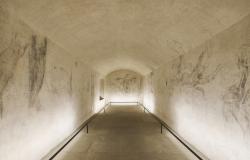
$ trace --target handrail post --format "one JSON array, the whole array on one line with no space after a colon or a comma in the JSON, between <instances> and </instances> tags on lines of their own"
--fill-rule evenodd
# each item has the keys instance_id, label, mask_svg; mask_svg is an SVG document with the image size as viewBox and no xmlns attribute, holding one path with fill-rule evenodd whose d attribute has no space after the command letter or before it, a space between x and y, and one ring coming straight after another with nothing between
<instances>
[{"instance_id":1,"label":"handrail post","mask_svg":"<svg viewBox=\"0 0 250 160\"><path fill-rule=\"evenodd\" d=\"M55 153L50 153L52 154L49 159L49 160L53 160L67 145L68 145L82 130L83 132L86 127L86 131L87 135L89 131L88 125L92 120L98 114L102 112L103 108L107 107L109 107L111 104L109 101L104 107L97 112L99 113L94 114L83 123L76 129L75 130L69 138L68 137L66 141L65 139L66 142L65 143L63 142L62 146L58 147L60 149L56 149Z\"/></svg>"},{"instance_id":2,"label":"handrail post","mask_svg":"<svg viewBox=\"0 0 250 160\"><path fill-rule=\"evenodd\" d=\"M175 134L169 126L163 121L155 115L148 110L142 103L141 105L145 110L160 122L161 126L161 135L163 132L163 127L172 135L185 147L196 157L200 160L203 160L203 158L192 149L189 145L190 144L188 144L180 138L179 137L179 136Z\"/></svg>"}]
</instances>

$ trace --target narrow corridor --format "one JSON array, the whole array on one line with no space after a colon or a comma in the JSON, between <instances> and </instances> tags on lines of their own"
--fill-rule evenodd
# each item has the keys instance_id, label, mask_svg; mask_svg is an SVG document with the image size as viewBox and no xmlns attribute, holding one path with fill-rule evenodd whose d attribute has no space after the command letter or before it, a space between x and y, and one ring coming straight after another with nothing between
<instances>
[{"instance_id":1,"label":"narrow corridor","mask_svg":"<svg viewBox=\"0 0 250 160\"><path fill-rule=\"evenodd\" d=\"M55 159L58 160L187 160L186 154L187 155L189 151L181 151L178 146L165 135L160 133L160 125L151 115L143 112L143 109L137 106L111 106L107 108L106 112L99 115L89 124L89 132L87 135L85 130L81 131L77 136Z\"/></svg>"},{"instance_id":2,"label":"narrow corridor","mask_svg":"<svg viewBox=\"0 0 250 160\"><path fill-rule=\"evenodd\" d=\"M250 160L250 0L87 0L0 0L0 160L141 160ZM140 106L144 106L152 113L144 113L143 109L137 106L109 106L105 113L96 113L112 102L139 102ZM89 133L85 133L88 125Z\"/></svg>"}]
</instances>

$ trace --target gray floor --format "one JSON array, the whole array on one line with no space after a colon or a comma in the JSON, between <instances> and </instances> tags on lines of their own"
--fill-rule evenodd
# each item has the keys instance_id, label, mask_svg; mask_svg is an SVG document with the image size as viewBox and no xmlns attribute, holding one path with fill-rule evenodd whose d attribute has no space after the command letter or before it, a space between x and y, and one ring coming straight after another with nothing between
<instances>
[{"instance_id":1,"label":"gray floor","mask_svg":"<svg viewBox=\"0 0 250 160\"><path fill-rule=\"evenodd\" d=\"M181 151L178 148L166 135L160 134L160 124L148 114L144 113L142 109L136 106L111 106L106 111L106 113L102 113L90 123L89 130L89 134L86 134L86 130L81 132L55 159L60 160L186 160L185 154Z\"/></svg>"}]
</instances>

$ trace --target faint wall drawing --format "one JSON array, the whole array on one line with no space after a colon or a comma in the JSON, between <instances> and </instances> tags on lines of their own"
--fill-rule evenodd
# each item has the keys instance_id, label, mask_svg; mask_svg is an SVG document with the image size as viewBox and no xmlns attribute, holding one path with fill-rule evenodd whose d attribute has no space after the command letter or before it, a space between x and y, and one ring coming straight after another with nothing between
<instances>
[{"instance_id":1,"label":"faint wall drawing","mask_svg":"<svg viewBox=\"0 0 250 160\"><path fill-rule=\"evenodd\" d=\"M202 86L203 85L209 83L213 80L214 80L216 76L221 69L221 66L219 65L216 66L214 71L210 73L207 73L208 67L209 67L207 63L206 63L209 57L208 56L208 47L206 47L206 49L202 51L202 52L199 56L197 61L195 65L194 65L190 63L186 63L184 60L184 55L179 56L177 63L175 63L172 67L175 71L176 72L173 80L171 81L175 84L179 85L183 85L188 86L194 89L199 92L204 96L205 92Z\"/></svg>"},{"instance_id":2,"label":"faint wall drawing","mask_svg":"<svg viewBox=\"0 0 250 160\"><path fill-rule=\"evenodd\" d=\"M30 95L29 106L31 107L33 106L42 87L45 74L46 63L47 45L47 38L43 38L41 39L37 37L39 36L33 35L32 37L31 46L31 50L29 54L29 85Z\"/></svg>"},{"instance_id":3,"label":"faint wall drawing","mask_svg":"<svg viewBox=\"0 0 250 160\"><path fill-rule=\"evenodd\" d=\"M172 80L173 82L178 84L182 82L183 81L184 71L183 73L184 66L184 62L183 58L184 60L184 55L180 55L177 60L177 62L176 62L172 65L172 69L175 70L175 75L173 79Z\"/></svg>"},{"instance_id":4,"label":"faint wall drawing","mask_svg":"<svg viewBox=\"0 0 250 160\"><path fill-rule=\"evenodd\" d=\"M153 80L154 73L152 71L149 76L149 83L150 87L149 85L150 89L150 92L153 93L154 93Z\"/></svg>"},{"instance_id":5,"label":"faint wall drawing","mask_svg":"<svg viewBox=\"0 0 250 160\"><path fill-rule=\"evenodd\" d=\"M91 87L90 85L91 89L90 92L92 93L90 94L92 99L91 104L91 108L93 112L94 110L94 101L95 95L94 97L95 93L95 74L91 73L91 79L90 83Z\"/></svg>"},{"instance_id":6,"label":"faint wall drawing","mask_svg":"<svg viewBox=\"0 0 250 160\"><path fill-rule=\"evenodd\" d=\"M241 47L241 52L237 59L237 67L240 73L239 81L235 83L228 87L227 91L226 92L223 96L223 100L225 105L224 110L225 117L228 119L231 117L240 125L242 129L250 129L250 116L249 118L250 112L250 103L249 99L250 95L250 88L247 84L249 78L250 68L250 45L243 45L242 49Z\"/></svg>"},{"instance_id":7,"label":"faint wall drawing","mask_svg":"<svg viewBox=\"0 0 250 160\"><path fill-rule=\"evenodd\" d=\"M78 62L76 60L74 64L75 64L75 67L78 67Z\"/></svg>"},{"instance_id":8,"label":"faint wall drawing","mask_svg":"<svg viewBox=\"0 0 250 160\"><path fill-rule=\"evenodd\" d=\"M117 77L115 80L115 84L111 85L113 86L121 92L125 93L126 94L132 92L133 88L134 85L132 84L135 84L137 80L137 77L130 74L126 74L122 77Z\"/></svg>"},{"instance_id":9,"label":"faint wall drawing","mask_svg":"<svg viewBox=\"0 0 250 160\"><path fill-rule=\"evenodd\" d=\"M71 97L73 94L73 74L72 69L71 69L69 81L69 86L70 90L69 91Z\"/></svg>"},{"instance_id":10,"label":"faint wall drawing","mask_svg":"<svg viewBox=\"0 0 250 160\"><path fill-rule=\"evenodd\" d=\"M4 109L2 97L5 89L7 86L11 78L13 77L18 60L24 55L28 47L28 44L22 44L19 38L18 34L14 34L9 46L1 52L0 53L0 118L4 117L3 116L3 109Z\"/></svg>"},{"instance_id":11,"label":"faint wall drawing","mask_svg":"<svg viewBox=\"0 0 250 160\"><path fill-rule=\"evenodd\" d=\"M168 40L167 42L171 49L172 49L177 53L180 55L182 55L186 54L186 52L183 46L179 41L173 40Z\"/></svg>"},{"instance_id":12,"label":"faint wall drawing","mask_svg":"<svg viewBox=\"0 0 250 160\"><path fill-rule=\"evenodd\" d=\"M70 71L61 66L53 66L53 69L47 70L47 73L49 76L50 81L46 81L46 86L49 91L55 95L57 95L59 96L64 93L70 95L68 96L72 96L73 92L73 74L71 69Z\"/></svg>"},{"instance_id":13,"label":"faint wall drawing","mask_svg":"<svg viewBox=\"0 0 250 160\"><path fill-rule=\"evenodd\" d=\"M130 70L123 69L121 70L114 71L107 75L105 79L105 90L107 94L107 99L110 101L138 101L141 97L142 89L141 87L142 83L142 79L141 75L135 72Z\"/></svg>"},{"instance_id":14,"label":"faint wall drawing","mask_svg":"<svg viewBox=\"0 0 250 160\"><path fill-rule=\"evenodd\" d=\"M83 88L84 88L84 92L91 93L91 74L89 79L88 77L88 80L85 81L85 84ZM83 75L83 77L84 77L84 76Z\"/></svg>"}]
</instances>

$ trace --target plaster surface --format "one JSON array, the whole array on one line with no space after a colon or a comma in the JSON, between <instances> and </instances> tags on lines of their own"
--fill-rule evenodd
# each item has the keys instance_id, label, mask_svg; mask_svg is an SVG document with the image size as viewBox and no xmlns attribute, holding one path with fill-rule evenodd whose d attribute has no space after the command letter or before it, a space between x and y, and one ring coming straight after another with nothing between
<instances>
[{"instance_id":1,"label":"plaster surface","mask_svg":"<svg viewBox=\"0 0 250 160\"><path fill-rule=\"evenodd\" d=\"M14 14L28 24L53 40L75 57L82 60L90 65L94 69L104 75L118 69L131 69L143 74L149 73L153 69L177 56L181 53L185 53L203 43L218 33L228 28L239 21L250 13L250 0L193 0L189 1L185 0L88 0L50 0L0 0L5 2ZM179 49L181 45L183 49Z\"/></svg>"},{"instance_id":2,"label":"plaster surface","mask_svg":"<svg viewBox=\"0 0 250 160\"><path fill-rule=\"evenodd\" d=\"M143 97L145 105L169 124L186 140L210 159L221 160L250 159L249 112L249 47L250 39L249 22L250 4L249 0L148 0L17 0L0 0L0 159L20 159L30 160L39 159L66 137L87 118L99 109L105 101L99 101L99 96L110 92L104 91L99 79L113 71L122 69L131 70L146 76L144 80L144 94L140 93L142 83L119 75L110 95L118 95L117 100L125 100L121 97L136 97L132 100L140 101ZM107 94L107 98L112 97Z\"/></svg>"},{"instance_id":3,"label":"plaster surface","mask_svg":"<svg viewBox=\"0 0 250 160\"><path fill-rule=\"evenodd\" d=\"M148 108L167 122L177 133L205 155L208 159L217 160L246 160L250 159L250 100L249 78L250 42L250 16L244 17L244 19L200 46L191 50L188 55L180 55L179 57L157 69L147 76L144 87L144 103Z\"/></svg>"},{"instance_id":4,"label":"plaster surface","mask_svg":"<svg viewBox=\"0 0 250 160\"><path fill-rule=\"evenodd\" d=\"M99 99L99 78L98 74L81 62L73 57L46 36L33 29L28 25L18 19L10 13L6 5L0 0L0 97L0 159L7 160L37 160L42 158L68 136L86 119L96 111L102 105Z\"/></svg>"}]
</instances>

